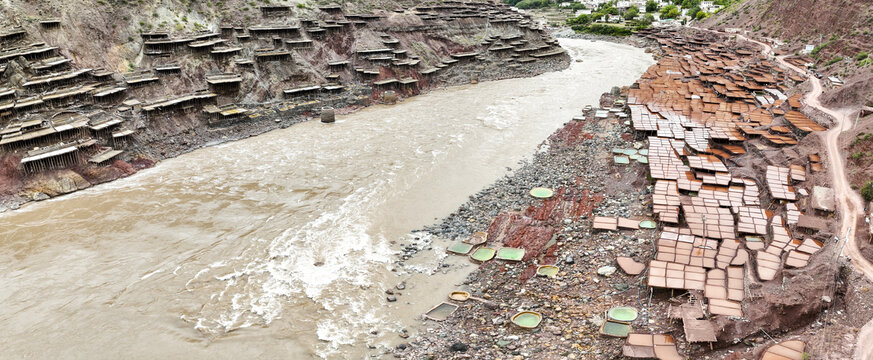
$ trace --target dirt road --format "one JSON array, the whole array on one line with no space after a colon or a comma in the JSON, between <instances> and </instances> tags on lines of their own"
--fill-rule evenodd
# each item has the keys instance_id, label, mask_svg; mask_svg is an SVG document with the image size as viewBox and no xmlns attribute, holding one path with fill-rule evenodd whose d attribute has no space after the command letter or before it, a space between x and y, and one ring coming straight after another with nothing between
<instances>
[{"instance_id":1,"label":"dirt road","mask_svg":"<svg viewBox=\"0 0 873 360\"><path fill-rule=\"evenodd\" d=\"M831 129L821 135L826 146L833 186L840 208L842 219L839 234L846 237L846 251L853 267L873 282L873 265L861 254L856 230L859 217L864 216L864 207L862 198L852 189L845 172L845 161L839 143L839 137L842 132L848 130L853 126L852 115L855 111L848 109L833 110L821 105L819 98L823 91L820 80L810 75L809 79L813 89L805 95L804 100L809 106L821 111L835 119L836 123ZM873 318L858 333L854 356L858 360L873 360ZM784 56L777 58L779 63L803 74L803 71L784 61Z\"/></svg>"},{"instance_id":2,"label":"dirt road","mask_svg":"<svg viewBox=\"0 0 873 360\"><path fill-rule=\"evenodd\" d=\"M858 219L864 215L864 204L862 199L851 187L845 172L845 163L839 143L839 137L842 132L853 128L852 115L858 110L848 109L831 109L823 106L819 100L823 90L820 80L801 69L784 60L787 55L774 58L782 67L790 69L808 78L812 86L812 90L804 96L804 102L811 107L826 114L834 119L835 125L828 131L820 134L825 144L835 194L840 207L841 221L840 229L838 234L846 239L846 251L854 268L873 282L873 264L861 255L856 234ZM858 333L854 356L855 360L873 360L873 318ZM726 35L734 35L738 38L761 46L763 55L770 57L772 49L769 45L738 34L731 34L693 27L698 30L720 33Z\"/></svg>"}]
</instances>

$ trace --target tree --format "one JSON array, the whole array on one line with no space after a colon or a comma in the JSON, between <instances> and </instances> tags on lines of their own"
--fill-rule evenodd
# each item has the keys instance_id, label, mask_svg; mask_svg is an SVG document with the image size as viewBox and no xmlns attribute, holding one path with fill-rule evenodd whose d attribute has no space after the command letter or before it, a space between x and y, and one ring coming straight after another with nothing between
<instances>
[{"instance_id":1,"label":"tree","mask_svg":"<svg viewBox=\"0 0 873 360\"><path fill-rule=\"evenodd\" d=\"M655 20L654 16L650 14L646 14L641 21L643 24L647 26L652 24Z\"/></svg>"},{"instance_id":2,"label":"tree","mask_svg":"<svg viewBox=\"0 0 873 360\"><path fill-rule=\"evenodd\" d=\"M678 17L679 17L680 13L679 9L674 5L668 5L661 9L661 18L664 19L674 19Z\"/></svg>"},{"instance_id":3,"label":"tree","mask_svg":"<svg viewBox=\"0 0 873 360\"><path fill-rule=\"evenodd\" d=\"M651 13L657 11L658 9L658 4L657 2L653 0L650 0L646 2L645 7L647 13Z\"/></svg>"},{"instance_id":4,"label":"tree","mask_svg":"<svg viewBox=\"0 0 873 360\"><path fill-rule=\"evenodd\" d=\"M617 36L624 36L631 35L632 33L631 29L625 27L619 26L599 24L593 24L587 28L585 32L596 34L604 35Z\"/></svg>"},{"instance_id":5,"label":"tree","mask_svg":"<svg viewBox=\"0 0 873 360\"><path fill-rule=\"evenodd\" d=\"M677 5L681 5L682 8L688 8L696 6L700 6L699 5L701 1L699 0L672 0L673 4Z\"/></svg>"},{"instance_id":6,"label":"tree","mask_svg":"<svg viewBox=\"0 0 873 360\"><path fill-rule=\"evenodd\" d=\"M528 9L548 7L551 3L547 0L522 0L514 5L520 9Z\"/></svg>"},{"instance_id":7,"label":"tree","mask_svg":"<svg viewBox=\"0 0 873 360\"><path fill-rule=\"evenodd\" d=\"M628 20L632 20L633 19L637 16L639 15L639 10L636 6L632 6L625 12L624 17L624 19Z\"/></svg>"},{"instance_id":8,"label":"tree","mask_svg":"<svg viewBox=\"0 0 873 360\"><path fill-rule=\"evenodd\" d=\"M696 19L699 20L703 19L707 17L707 15L704 11L700 10L702 11L698 11L695 16Z\"/></svg>"},{"instance_id":9,"label":"tree","mask_svg":"<svg viewBox=\"0 0 873 360\"><path fill-rule=\"evenodd\" d=\"M585 14L581 14L577 17L568 19L567 24L570 25L586 25L590 24L592 20L590 16Z\"/></svg>"},{"instance_id":10,"label":"tree","mask_svg":"<svg viewBox=\"0 0 873 360\"><path fill-rule=\"evenodd\" d=\"M641 20L636 20L632 22L632 26L635 31L637 31L648 28L654 21L654 16L650 14L647 14L640 19Z\"/></svg>"}]
</instances>

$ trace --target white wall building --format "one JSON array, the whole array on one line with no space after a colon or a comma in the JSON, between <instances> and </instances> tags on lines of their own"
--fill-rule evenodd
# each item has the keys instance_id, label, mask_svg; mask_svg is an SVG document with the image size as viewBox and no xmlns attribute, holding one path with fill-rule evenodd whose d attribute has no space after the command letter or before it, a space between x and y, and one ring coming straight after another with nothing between
<instances>
[{"instance_id":1,"label":"white wall building","mask_svg":"<svg viewBox=\"0 0 873 360\"><path fill-rule=\"evenodd\" d=\"M707 13L711 13L715 12L719 10L724 6L720 5L717 5L713 2L715 1L711 1L707 0L709 1L701 1L700 6L701 10Z\"/></svg>"},{"instance_id":2,"label":"white wall building","mask_svg":"<svg viewBox=\"0 0 873 360\"><path fill-rule=\"evenodd\" d=\"M813 45L809 44L805 46L804 50L800 51L800 53L806 55L806 54L810 54L815 48L815 45Z\"/></svg>"}]
</instances>

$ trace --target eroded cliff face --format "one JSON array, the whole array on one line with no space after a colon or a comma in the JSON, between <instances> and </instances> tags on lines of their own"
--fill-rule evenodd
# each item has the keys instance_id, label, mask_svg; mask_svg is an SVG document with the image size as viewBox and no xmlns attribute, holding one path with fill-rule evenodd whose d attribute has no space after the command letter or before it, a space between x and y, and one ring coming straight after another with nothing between
<instances>
[{"instance_id":1,"label":"eroded cliff face","mask_svg":"<svg viewBox=\"0 0 873 360\"><path fill-rule=\"evenodd\" d=\"M162 159L208 144L242 138L311 118L323 108L353 109L382 99L389 90L403 98L440 86L538 74L567 67L570 59L556 41L531 18L497 2L391 2L367 1L341 5L288 1L255 2L133 1L88 0L28 2L12 0L2 9L0 63L0 125L2 129L0 191L7 208L69 191L41 191L44 183L59 182L80 188L131 174Z\"/></svg>"},{"instance_id":2,"label":"eroded cliff face","mask_svg":"<svg viewBox=\"0 0 873 360\"><path fill-rule=\"evenodd\" d=\"M777 38L785 41L816 45L833 40L828 46L822 49L821 54L829 60L831 55L854 55L862 51L869 51L873 43L873 3L863 0L832 1L810 0L779 1L761 0L745 0L724 9L705 21L704 24L713 27L736 27L753 31L761 36Z\"/></svg>"}]
</instances>

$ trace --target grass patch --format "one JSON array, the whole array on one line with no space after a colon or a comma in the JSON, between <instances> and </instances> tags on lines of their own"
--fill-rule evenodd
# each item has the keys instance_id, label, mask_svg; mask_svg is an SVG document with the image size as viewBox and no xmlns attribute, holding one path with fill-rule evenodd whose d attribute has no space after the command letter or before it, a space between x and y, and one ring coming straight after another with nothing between
<instances>
[{"instance_id":1,"label":"grass patch","mask_svg":"<svg viewBox=\"0 0 873 360\"><path fill-rule=\"evenodd\" d=\"M810 55L815 58L817 58L819 53L826 47L830 44L830 41L829 41L817 46L811 51Z\"/></svg>"},{"instance_id":2,"label":"grass patch","mask_svg":"<svg viewBox=\"0 0 873 360\"><path fill-rule=\"evenodd\" d=\"M843 60L843 57L838 56L834 58L825 63L824 67L830 66L834 64Z\"/></svg>"}]
</instances>

